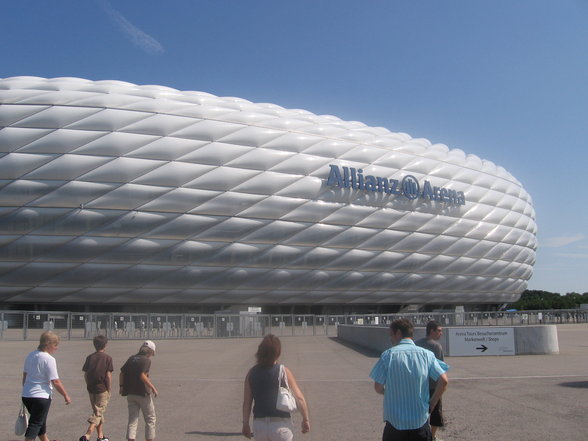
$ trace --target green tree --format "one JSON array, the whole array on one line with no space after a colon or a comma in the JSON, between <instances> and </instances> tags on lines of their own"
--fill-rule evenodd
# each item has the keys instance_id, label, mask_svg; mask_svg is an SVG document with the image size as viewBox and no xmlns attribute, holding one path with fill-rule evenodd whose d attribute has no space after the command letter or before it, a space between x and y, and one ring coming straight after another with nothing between
<instances>
[{"instance_id":1,"label":"green tree","mask_svg":"<svg viewBox=\"0 0 588 441\"><path fill-rule=\"evenodd\" d=\"M588 304L588 292L581 294L574 292L563 295L541 290L527 290L522 293L520 300L509 305L509 308L521 310L555 309L576 309L582 304Z\"/></svg>"}]
</instances>

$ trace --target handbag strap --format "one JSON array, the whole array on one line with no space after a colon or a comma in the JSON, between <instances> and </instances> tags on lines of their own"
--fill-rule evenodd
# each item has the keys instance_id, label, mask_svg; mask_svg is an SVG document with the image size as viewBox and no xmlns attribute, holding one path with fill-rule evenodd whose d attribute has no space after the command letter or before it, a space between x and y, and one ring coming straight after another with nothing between
<instances>
[{"instance_id":1,"label":"handbag strap","mask_svg":"<svg viewBox=\"0 0 588 441\"><path fill-rule=\"evenodd\" d=\"M289 389L290 389L288 381L287 376L284 365L280 364L279 373L279 384L281 387L282 381L282 379L284 383L286 388Z\"/></svg>"}]
</instances>

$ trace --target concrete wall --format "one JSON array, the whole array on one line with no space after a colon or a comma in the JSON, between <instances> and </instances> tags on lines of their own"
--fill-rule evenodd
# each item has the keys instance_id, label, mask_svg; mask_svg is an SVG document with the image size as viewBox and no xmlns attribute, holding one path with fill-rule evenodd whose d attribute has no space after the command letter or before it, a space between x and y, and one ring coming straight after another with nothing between
<instances>
[{"instance_id":1,"label":"concrete wall","mask_svg":"<svg viewBox=\"0 0 588 441\"><path fill-rule=\"evenodd\" d=\"M350 343L379 352L382 352L391 346L390 336L388 327L354 325L343 325L339 324L337 327L337 338Z\"/></svg>"},{"instance_id":2,"label":"concrete wall","mask_svg":"<svg viewBox=\"0 0 588 441\"><path fill-rule=\"evenodd\" d=\"M515 335L515 345L516 355L552 354L559 354L559 349L557 327L554 325L544 325L542 326L530 326L514 327Z\"/></svg>"},{"instance_id":3,"label":"concrete wall","mask_svg":"<svg viewBox=\"0 0 588 441\"><path fill-rule=\"evenodd\" d=\"M559 354L559 349L557 333L557 329L555 325L539 325L537 326L529 326L511 327L514 329L515 347L515 355ZM391 346L389 331L389 327L379 326L338 325L337 330L337 337L341 340L361 346L378 352L382 352ZM451 356L451 349L447 339L447 333L444 333L440 341L441 345L443 346L445 355ZM425 336L425 328L415 328L414 336L416 340ZM477 328L465 328L461 327L461 329L479 329ZM450 329L444 326L444 330Z\"/></svg>"}]
</instances>

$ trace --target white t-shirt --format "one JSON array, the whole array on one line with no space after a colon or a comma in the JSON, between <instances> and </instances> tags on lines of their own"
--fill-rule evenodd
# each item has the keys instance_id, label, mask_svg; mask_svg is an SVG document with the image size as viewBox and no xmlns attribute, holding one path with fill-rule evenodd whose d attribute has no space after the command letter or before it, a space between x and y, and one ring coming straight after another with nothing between
<instances>
[{"instance_id":1,"label":"white t-shirt","mask_svg":"<svg viewBox=\"0 0 588 441\"><path fill-rule=\"evenodd\" d=\"M24 370L26 377L22 392L22 397L35 398L51 398L53 386L50 381L59 379L55 358L47 352L36 350L26 356L24 366Z\"/></svg>"}]
</instances>

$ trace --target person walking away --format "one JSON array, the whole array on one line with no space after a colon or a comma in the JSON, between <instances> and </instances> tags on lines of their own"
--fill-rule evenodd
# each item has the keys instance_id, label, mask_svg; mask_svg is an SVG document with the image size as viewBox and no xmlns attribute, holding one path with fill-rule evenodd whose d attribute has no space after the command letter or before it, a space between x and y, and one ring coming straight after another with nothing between
<instances>
[{"instance_id":1,"label":"person walking away","mask_svg":"<svg viewBox=\"0 0 588 441\"><path fill-rule=\"evenodd\" d=\"M383 352L370 373L370 377L374 382L374 388L377 393L384 395L383 404L385 426L382 437L382 441L432 441L431 429L428 422L430 410L434 408L448 385L448 379L445 373L449 367L442 361L437 360L432 352L415 345L413 339L414 324L406 319L399 319L392 322L390 326L390 333L393 347ZM428 381L429 377L437 382L434 394L430 397Z\"/></svg>"},{"instance_id":2,"label":"person walking away","mask_svg":"<svg viewBox=\"0 0 588 441\"><path fill-rule=\"evenodd\" d=\"M32 441L38 436L40 441L49 441L47 434L47 418L52 399L53 387L64 397L66 405L70 404L71 400L63 384L59 378L56 361L53 355L58 350L59 337L51 331L46 331L41 334L38 348L27 355L24 364L22 386L22 400L30 415L27 429L25 433L25 441Z\"/></svg>"},{"instance_id":3,"label":"person walking away","mask_svg":"<svg viewBox=\"0 0 588 441\"><path fill-rule=\"evenodd\" d=\"M439 341L443 334L443 329L441 324L438 321L432 320L427 323L426 330L426 337L422 338L415 342L416 345L429 350L434 353L435 357L439 360L444 361L444 355L442 346ZM444 421L442 409L442 400L440 399L432 411L429 419L433 440L434 441L443 441L438 439L436 435L439 428L444 426ZM436 385L435 381L429 380L429 389L431 396L433 395Z\"/></svg>"},{"instance_id":4,"label":"person walking away","mask_svg":"<svg viewBox=\"0 0 588 441\"><path fill-rule=\"evenodd\" d=\"M109 402L111 394L111 381L113 369L113 362L111 356L105 353L108 340L104 335L99 335L93 338L93 344L96 351L88 356L82 368L92 410L92 414L88 419L89 425L85 434L79 438L79 441L89 441L94 429L97 433L97 441L110 441L104 434L104 414Z\"/></svg>"},{"instance_id":5,"label":"person walking away","mask_svg":"<svg viewBox=\"0 0 588 441\"><path fill-rule=\"evenodd\" d=\"M274 335L268 334L263 339L259 346L256 354L257 364L250 369L245 378L244 387L242 434L248 438L254 437L255 441L291 441L293 437L291 416L289 412L285 412L277 409L276 405L280 380L280 366L277 362L281 354L281 341ZM297 384L295 377L287 367L282 366L286 376L288 384L296 402L297 408L302 416L301 431L306 434L310 429L308 406L304 397ZM250 419L253 404L253 431L251 430Z\"/></svg>"},{"instance_id":6,"label":"person walking away","mask_svg":"<svg viewBox=\"0 0 588 441\"><path fill-rule=\"evenodd\" d=\"M156 420L155 408L153 398L158 396L157 390L149 378L149 374L151 363L151 359L155 354L156 347L153 341L147 340L142 345L137 354L130 357L121 368L119 379L120 394L127 397L128 410L127 441L134 441L136 437L139 415L141 411L145 422L145 437L146 441L151 441L155 438Z\"/></svg>"}]
</instances>

